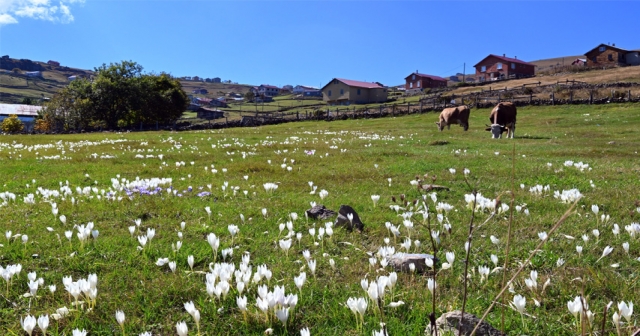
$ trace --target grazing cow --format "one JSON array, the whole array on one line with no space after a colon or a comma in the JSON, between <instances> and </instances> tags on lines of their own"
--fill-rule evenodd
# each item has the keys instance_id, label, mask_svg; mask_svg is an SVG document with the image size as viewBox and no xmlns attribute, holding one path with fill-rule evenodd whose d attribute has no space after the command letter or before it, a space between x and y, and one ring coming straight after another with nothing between
<instances>
[{"instance_id":1,"label":"grazing cow","mask_svg":"<svg viewBox=\"0 0 640 336\"><path fill-rule=\"evenodd\" d=\"M502 137L502 133L506 131L507 133L507 138L513 138L515 133L516 119L517 111L515 105L509 102L503 102L497 104L492 111L489 118L492 124L485 129L492 132L492 138L497 139Z\"/></svg>"},{"instance_id":2,"label":"grazing cow","mask_svg":"<svg viewBox=\"0 0 640 336\"><path fill-rule=\"evenodd\" d=\"M446 108L440 113L439 118L439 122L435 122L441 132L446 126L449 130L451 124L460 124L460 126L464 127L464 131L467 131L469 127L469 121L470 110L468 106L457 106L459 107Z\"/></svg>"}]
</instances>

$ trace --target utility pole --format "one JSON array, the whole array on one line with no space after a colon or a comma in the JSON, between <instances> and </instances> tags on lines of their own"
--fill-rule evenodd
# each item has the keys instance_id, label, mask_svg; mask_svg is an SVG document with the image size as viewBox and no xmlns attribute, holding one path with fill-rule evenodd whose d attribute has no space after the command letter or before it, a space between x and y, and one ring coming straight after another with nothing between
<instances>
[{"instance_id":1,"label":"utility pole","mask_svg":"<svg viewBox=\"0 0 640 336\"><path fill-rule=\"evenodd\" d=\"M463 84L465 82L466 70L466 63L463 63L463 82L462 80Z\"/></svg>"}]
</instances>

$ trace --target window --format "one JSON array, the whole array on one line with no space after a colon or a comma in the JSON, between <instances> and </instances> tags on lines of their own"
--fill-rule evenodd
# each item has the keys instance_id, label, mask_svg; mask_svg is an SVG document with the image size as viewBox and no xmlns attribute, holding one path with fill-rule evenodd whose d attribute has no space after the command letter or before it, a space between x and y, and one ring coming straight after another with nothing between
<instances>
[{"instance_id":1,"label":"window","mask_svg":"<svg viewBox=\"0 0 640 336\"><path fill-rule=\"evenodd\" d=\"M511 69L515 69L516 68L516 64L515 63L511 63Z\"/></svg>"},{"instance_id":2,"label":"window","mask_svg":"<svg viewBox=\"0 0 640 336\"><path fill-rule=\"evenodd\" d=\"M421 85L421 81L418 81L417 84L417 86L419 89Z\"/></svg>"},{"instance_id":3,"label":"window","mask_svg":"<svg viewBox=\"0 0 640 336\"><path fill-rule=\"evenodd\" d=\"M606 48L604 46L600 46L602 47L599 47L599 51L601 52L605 51Z\"/></svg>"},{"instance_id":4,"label":"window","mask_svg":"<svg viewBox=\"0 0 640 336\"><path fill-rule=\"evenodd\" d=\"M340 95L343 95L344 94L344 90L342 89L340 89Z\"/></svg>"},{"instance_id":5,"label":"window","mask_svg":"<svg viewBox=\"0 0 640 336\"><path fill-rule=\"evenodd\" d=\"M331 96L332 94L331 90L328 90L328 96Z\"/></svg>"},{"instance_id":6,"label":"window","mask_svg":"<svg viewBox=\"0 0 640 336\"><path fill-rule=\"evenodd\" d=\"M500 70L502 69L502 63L498 62L497 65L497 69Z\"/></svg>"},{"instance_id":7,"label":"window","mask_svg":"<svg viewBox=\"0 0 640 336\"><path fill-rule=\"evenodd\" d=\"M481 66L481 72L485 72L486 70L486 66Z\"/></svg>"},{"instance_id":8,"label":"window","mask_svg":"<svg viewBox=\"0 0 640 336\"><path fill-rule=\"evenodd\" d=\"M410 88L413 88L413 82L410 82Z\"/></svg>"},{"instance_id":9,"label":"window","mask_svg":"<svg viewBox=\"0 0 640 336\"><path fill-rule=\"evenodd\" d=\"M611 61L613 61L613 55L611 54L608 55L608 60Z\"/></svg>"},{"instance_id":10,"label":"window","mask_svg":"<svg viewBox=\"0 0 640 336\"><path fill-rule=\"evenodd\" d=\"M357 95L360 95L361 94L361 90L359 89L357 89Z\"/></svg>"},{"instance_id":11,"label":"window","mask_svg":"<svg viewBox=\"0 0 640 336\"><path fill-rule=\"evenodd\" d=\"M415 75L416 74L412 75L412 80L415 80Z\"/></svg>"}]
</instances>

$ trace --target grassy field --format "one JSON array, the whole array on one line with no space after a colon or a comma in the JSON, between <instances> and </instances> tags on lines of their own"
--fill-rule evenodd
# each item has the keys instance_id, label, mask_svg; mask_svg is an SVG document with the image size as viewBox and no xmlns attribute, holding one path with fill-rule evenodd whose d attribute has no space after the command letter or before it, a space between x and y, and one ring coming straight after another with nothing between
<instances>
[{"instance_id":1,"label":"grassy field","mask_svg":"<svg viewBox=\"0 0 640 336\"><path fill-rule=\"evenodd\" d=\"M488 90L490 86L495 90L504 89L505 87L510 88L522 87L523 84L530 84L540 82L541 85L547 85L554 84L558 82L562 82L574 80L593 84L619 82L640 82L640 66L627 67L601 70L596 70L577 73L572 73L560 74L552 76L538 76L533 78L517 79L494 83L476 87L464 87L458 88L450 92L456 94L466 94Z\"/></svg>"},{"instance_id":2,"label":"grassy field","mask_svg":"<svg viewBox=\"0 0 640 336\"><path fill-rule=\"evenodd\" d=\"M486 198L510 202L508 191L513 190L515 199L507 276L511 277L535 249L541 232L550 232L549 238L504 294L508 306L517 294L526 297L525 315L499 302L486 319L498 329L504 313L504 329L511 335L580 335L576 320L566 304L582 293L594 317L592 328L599 331L604 317L607 335L617 335L612 319L620 301L638 303L640 241L631 223L638 222L640 123L640 105L619 105L520 108L515 139L493 140L483 128L490 110L472 110L468 133L457 127L438 133L435 113L382 119L290 123L276 126L195 132L105 133L47 136L0 136L0 165L3 178L0 197L2 226L10 237L0 242L0 266L20 264L23 270L8 281L0 280L0 330L3 335L23 335L20 318L49 314L49 335L70 335L73 329L86 329L90 335L112 335L122 333L114 314L123 310L125 334L176 335L176 322L185 321L191 335L196 335L196 324L183 305L192 301L200 315L200 335L261 335L270 327L275 335L298 335L301 328L309 328L311 335L371 335L385 321L389 335L423 335L434 300L426 285L435 274L398 273L395 287L384 290L380 310L361 287L361 280L382 281L394 271L390 266L382 267L381 247L387 246L401 252L408 236L411 252L434 253L428 228L440 233L437 247L435 315L463 308L465 246L472 214L464 195L471 193L462 170L469 169L468 182ZM477 209L470 251L466 311L481 316L500 290L505 270L497 270L481 281L479 266L495 269L505 263L509 211L490 216L491 209ZM362 233L335 226L320 239L318 234L328 220L310 220L303 216L312 201L337 211L341 204L352 205L366 226ZM277 308L284 307L275 286L282 286L286 295L297 294L297 305L290 309L286 327L270 309L264 314L256 304L260 293ZM97 294L91 310L84 294L75 299L65 289L62 278L85 279L95 273ZM554 197L554 193L575 188L584 195L575 210L554 234L549 230L570 206ZM437 211L430 194L419 191L409 182L417 178L451 188L434 194L438 201L454 207L448 212ZM351 297L369 301L361 327L346 303ZM637 322L637 313L621 321L621 333L628 336ZM81 241L78 233L91 222L99 236ZM28 275L43 281L31 297ZM214 251L206 239L213 232L219 239L219 248ZM293 279L305 271L307 280L299 291ZM307 249L317 265L314 273L302 253ZM70 314L55 321L52 314L64 306ZM235 298L247 297L247 311L242 313ZM455 252L455 261L445 270L446 252ZM537 286L526 286L532 271L537 271ZM176 263L175 273L163 264L162 257ZM385 221L398 228L397 238L385 226ZM267 193L264 183L276 183L277 189ZM155 230L154 238L140 245L150 230ZM222 267L223 250L233 251ZM166 179L151 185L143 182L151 178ZM232 237L228 225L236 225L239 231ZM614 248L611 254L601 257L607 245ZM609 302L614 302L605 317L602 312ZM279 246L292 240L287 253ZM225 276L230 266L240 273ZM206 288L206 277L218 287ZM414 225L409 231L401 215ZM425 204L431 220L424 221ZM404 205L401 198L419 203ZM540 184L541 193L529 191ZM371 195L381 196L375 205ZM585 317L586 335L591 330ZM592 205L600 206L596 217ZM193 255L193 270L187 263ZM499 258L495 266L490 256Z\"/></svg>"}]
</instances>

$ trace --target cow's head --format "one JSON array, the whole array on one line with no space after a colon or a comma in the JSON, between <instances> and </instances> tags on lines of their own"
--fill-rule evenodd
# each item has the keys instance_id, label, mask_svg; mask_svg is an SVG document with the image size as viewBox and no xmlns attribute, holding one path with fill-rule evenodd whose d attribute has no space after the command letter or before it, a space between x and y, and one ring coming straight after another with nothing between
<instances>
[{"instance_id":1,"label":"cow's head","mask_svg":"<svg viewBox=\"0 0 640 336\"><path fill-rule=\"evenodd\" d=\"M490 126L487 125L486 131L491 131L492 135L492 138L497 139L501 138L502 137L502 133L506 131L506 127L498 124L493 124Z\"/></svg>"},{"instance_id":2,"label":"cow's head","mask_svg":"<svg viewBox=\"0 0 640 336\"><path fill-rule=\"evenodd\" d=\"M437 126L439 130L439 131L443 131L444 127L445 127L444 124L444 123L439 122L435 122L435 123Z\"/></svg>"}]
</instances>

